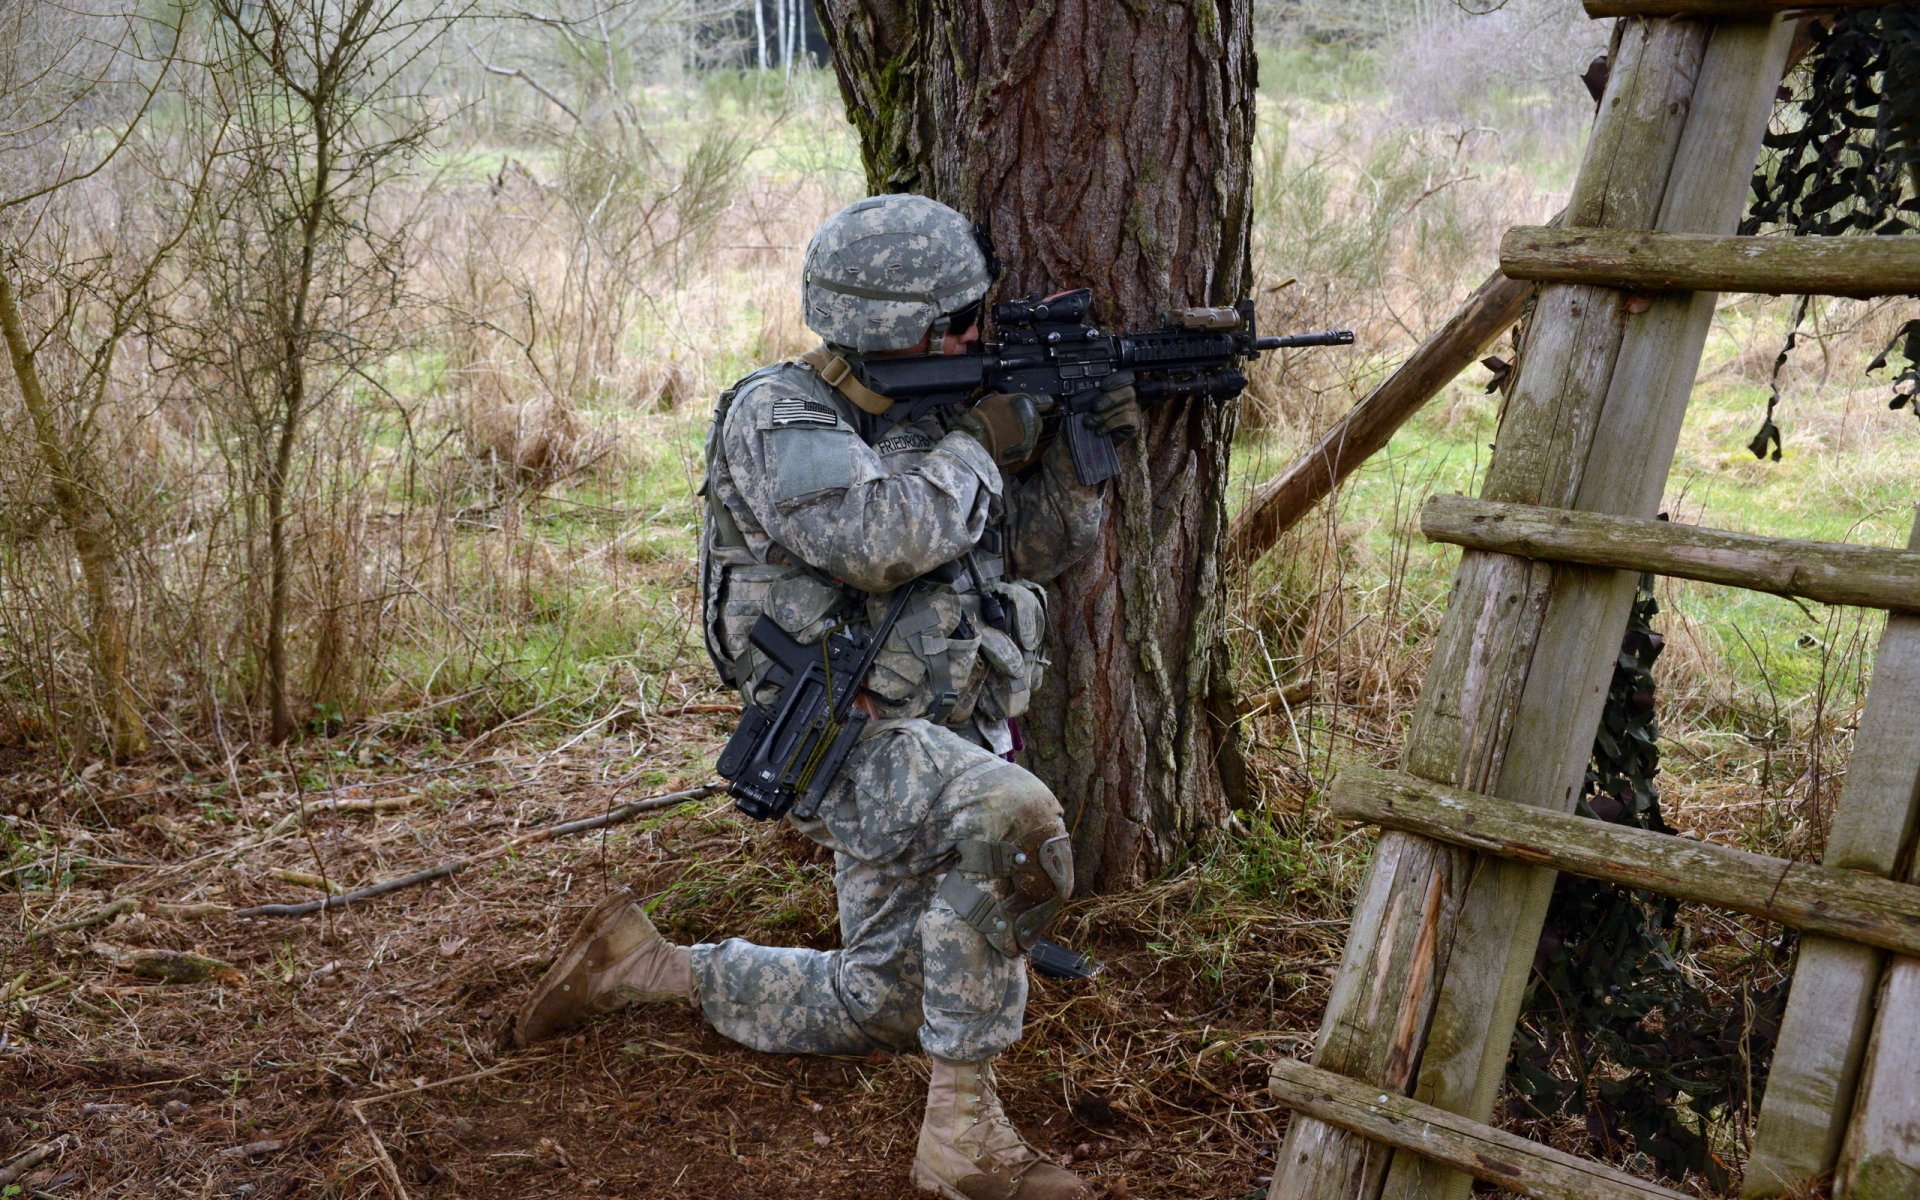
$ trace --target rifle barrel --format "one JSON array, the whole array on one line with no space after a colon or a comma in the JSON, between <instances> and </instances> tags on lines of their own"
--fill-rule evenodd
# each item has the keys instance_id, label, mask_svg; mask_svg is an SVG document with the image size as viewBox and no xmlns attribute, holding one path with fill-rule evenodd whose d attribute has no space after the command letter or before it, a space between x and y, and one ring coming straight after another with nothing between
<instances>
[{"instance_id":1,"label":"rifle barrel","mask_svg":"<svg viewBox=\"0 0 1920 1200\"><path fill-rule=\"evenodd\" d=\"M1350 330L1333 330L1328 332L1257 338L1254 343L1254 349L1262 351L1290 348L1348 345L1355 343L1355 333Z\"/></svg>"}]
</instances>

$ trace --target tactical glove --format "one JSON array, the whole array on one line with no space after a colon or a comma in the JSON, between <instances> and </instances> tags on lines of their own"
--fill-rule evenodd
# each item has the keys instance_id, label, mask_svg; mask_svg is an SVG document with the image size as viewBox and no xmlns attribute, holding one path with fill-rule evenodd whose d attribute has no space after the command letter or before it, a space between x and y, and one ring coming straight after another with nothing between
<instances>
[{"instance_id":1,"label":"tactical glove","mask_svg":"<svg viewBox=\"0 0 1920 1200\"><path fill-rule=\"evenodd\" d=\"M1134 436L1140 427L1142 416L1131 371L1121 370L1109 374L1101 385L1101 394L1093 403L1088 414L1088 425L1095 431L1116 441L1125 441Z\"/></svg>"},{"instance_id":2,"label":"tactical glove","mask_svg":"<svg viewBox=\"0 0 1920 1200\"><path fill-rule=\"evenodd\" d=\"M969 409L959 411L949 419L949 429L970 435L981 444L1003 469L1026 462L1032 457L1041 433L1041 403L1051 401L1024 393L994 393L985 397Z\"/></svg>"}]
</instances>

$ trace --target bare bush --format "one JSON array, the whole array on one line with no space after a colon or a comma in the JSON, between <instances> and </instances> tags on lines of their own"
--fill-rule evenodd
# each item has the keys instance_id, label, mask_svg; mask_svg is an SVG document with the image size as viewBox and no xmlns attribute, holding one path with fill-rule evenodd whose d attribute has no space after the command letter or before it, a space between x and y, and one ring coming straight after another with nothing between
<instances>
[{"instance_id":1,"label":"bare bush","mask_svg":"<svg viewBox=\"0 0 1920 1200\"><path fill-rule=\"evenodd\" d=\"M1514 142L1513 150L1534 151L1540 136L1560 140L1584 127L1592 114L1592 99L1578 81L1593 59L1607 49L1608 25L1589 19L1578 5L1551 0L1512 0L1479 8L1440 4L1428 17L1397 32L1383 52L1396 117L1410 123L1484 129Z\"/></svg>"},{"instance_id":2,"label":"bare bush","mask_svg":"<svg viewBox=\"0 0 1920 1200\"><path fill-rule=\"evenodd\" d=\"M150 322L161 275L185 227L155 218L150 202L158 195L179 195L190 211L206 196L207 168L174 178L164 153L155 154L142 120L179 62L184 9L89 12L44 6L20 6L0 16L0 164L9 184L0 194L0 320L32 452L8 456L4 526L18 531L5 562L12 589L28 598L34 591L23 562L38 556L50 579L77 577L85 616L70 622L14 622L17 641L45 667L39 698L55 732L68 742L69 697L91 696L93 723L118 757L143 751L147 738L130 665L130 599L125 586L128 526L137 523L140 474L114 467L144 414L138 405L115 407L122 343ZM62 647L84 645L91 688L60 687ZM73 571L37 537L55 517L71 538ZM41 594L42 618L68 608L57 594Z\"/></svg>"},{"instance_id":3,"label":"bare bush","mask_svg":"<svg viewBox=\"0 0 1920 1200\"><path fill-rule=\"evenodd\" d=\"M316 482L302 467L302 438L315 413L342 401L393 346L408 245L406 217L375 204L387 184L419 150L437 118L408 73L464 9L458 0L435 0L415 10L363 0L337 5L321 0L214 0L209 48L216 85L208 94L232 124L237 148L220 179L220 202L198 226L192 245L200 320L181 323L172 349L226 426L232 480L242 503L250 588L244 611L260 697L270 711L270 737L284 741L295 729L288 637L292 619L297 497ZM327 565L330 578L355 570L357 553Z\"/></svg>"}]
</instances>

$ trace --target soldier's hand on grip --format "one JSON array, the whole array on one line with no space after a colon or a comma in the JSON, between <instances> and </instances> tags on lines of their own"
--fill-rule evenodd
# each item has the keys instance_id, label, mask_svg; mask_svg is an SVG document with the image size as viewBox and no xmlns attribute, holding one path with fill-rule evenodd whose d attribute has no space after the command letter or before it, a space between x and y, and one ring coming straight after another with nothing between
<instances>
[{"instance_id":1,"label":"soldier's hand on grip","mask_svg":"<svg viewBox=\"0 0 1920 1200\"><path fill-rule=\"evenodd\" d=\"M1002 468L1009 468L1026 462L1032 458L1041 434L1042 405L1051 406L1050 398L1033 396L1025 393L994 393L983 398L971 408L956 413L949 421L949 428L966 433L980 443Z\"/></svg>"},{"instance_id":2,"label":"soldier's hand on grip","mask_svg":"<svg viewBox=\"0 0 1920 1200\"><path fill-rule=\"evenodd\" d=\"M1088 423L1093 430L1115 441L1126 441L1135 435L1141 425L1141 412L1131 370L1120 370L1109 374L1101 385L1101 395L1094 402L1089 412Z\"/></svg>"}]
</instances>

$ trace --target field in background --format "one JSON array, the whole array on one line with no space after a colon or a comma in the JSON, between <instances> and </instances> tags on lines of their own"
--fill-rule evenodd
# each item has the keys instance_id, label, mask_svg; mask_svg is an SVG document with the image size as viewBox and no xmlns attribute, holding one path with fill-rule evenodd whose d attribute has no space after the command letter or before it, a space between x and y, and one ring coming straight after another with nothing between
<instances>
[{"instance_id":1,"label":"field in background","mask_svg":"<svg viewBox=\"0 0 1920 1200\"><path fill-rule=\"evenodd\" d=\"M813 344L797 313L798 259L812 229L863 185L830 75L718 72L636 91L629 137L566 137L557 113L515 80L494 80L448 121L388 215L418 233L397 349L316 424L303 467L295 633L306 738L285 755L258 750L242 517L223 490L226 458L194 395L134 364L117 382L107 425L126 462L123 496L142 623L134 653L157 743L147 759L111 766L92 758L77 584L63 541L31 526L35 472L0 450L5 673L0 675L0 863L20 933L84 916L114 897L234 906L367 882L490 847L525 828L704 780L727 723L693 624L700 444L713 395L748 368ZM831 944L830 870L799 840L746 829L711 802L578 843L555 843L327 922L268 924L139 915L7 949L0 982L18 1055L0 1063L35 1099L0 1116L84 1131L89 1180L172 1178L199 1195L250 1181L265 1194L375 1195L385 1188L349 1099L480 1071L481 1079L369 1110L415 1195L508 1195L566 1186L645 1190L696 1164L687 1194L877 1196L902 1177L920 1079L911 1060L784 1062L740 1054L687 1018L628 1017L550 1060L503 1055L492 1039L561 928L613 881L658 894L672 934ZM1471 370L1235 588L1231 631L1261 796L1206 859L1137 894L1082 902L1066 931L1112 964L1098 991L1038 987L1031 1034L1009 1062L1016 1113L1050 1114L1035 1136L1127 1194L1221 1197L1247 1190L1274 1144L1263 1063L1309 1044L1368 842L1325 816L1317 791L1343 762L1394 763L1456 558L1416 532L1425 495L1477 490L1501 399ZM1552 216L1571 181L1591 104L1574 75L1594 48L1585 23L1538 28L1540 5L1368 51L1300 46L1262 56L1255 251L1266 331L1355 327L1356 348L1294 352L1257 372L1234 457L1236 503L1379 380L1491 270L1501 230ZM1817 855L1878 627L1872 618L1663 582L1660 696L1667 814L1681 828L1777 853ZM1897 321L1885 306L1827 305L1782 374L1784 461L1760 464L1744 449L1763 409L1789 305L1741 298L1722 304L1668 494L1674 519L1786 536L1903 544L1920 480L1920 427L1860 373ZM237 966L247 990L206 1010L206 992L128 983L89 942L202 949ZM1737 995L1759 927L1697 921L1680 955L1722 999ZM288 830L283 815L328 799L393 800L391 809L320 813ZM219 1157L267 1137L281 1149Z\"/></svg>"}]
</instances>

